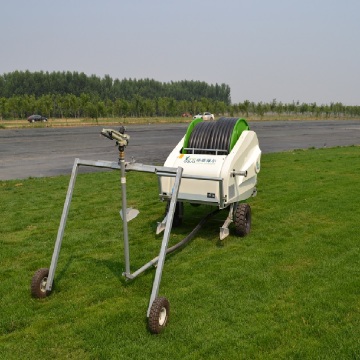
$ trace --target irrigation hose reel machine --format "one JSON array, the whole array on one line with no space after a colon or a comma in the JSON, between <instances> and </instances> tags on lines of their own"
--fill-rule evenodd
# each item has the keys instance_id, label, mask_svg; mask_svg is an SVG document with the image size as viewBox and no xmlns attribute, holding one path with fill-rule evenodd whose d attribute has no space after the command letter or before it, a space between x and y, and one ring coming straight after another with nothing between
<instances>
[{"instance_id":1,"label":"irrigation hose reel machine","mask_svg":"<svg viewBox=\"0 0 360 360\"><path fill-rule=\"evenodd\" d=\"M169 301L164 297L158 297L165 256L183 246L192 239L210 217L220 210L228 209L229 213L220 230L220 241L229 235L229 225L234 222L235 232L238 236L245 236L250 232L251 222L251 209L245 200L256 195L257 174L260 170L261 151L256 133L251 131L245 119L223 117L215 121L193 120L188 127L186 133L166 159L164 166L146 165L134 162L125 162L125 150L130 138L122 126L119 131L104 128L100 133L111 140L115 140L119 150L119 162L83 160L76 158L74 162L52 257L50 268L41 268L36 271L31 282L31 294L36 298L44 298L51 293L68 214L79 166L88 166L120 170L122 206L120 213L123 224L124 258L125 270L122 275L129 281L155 265L156 270L147 311L148 325L150 331L155 334L160 333L166 325L169 317L170 308ZM127 171L136 171L154 173L158 178L160 199L167 202L165 219L158 223L156 234L164 233L158 256L154 258L135 271L131 273L128 231L128 222L139 214L137 209L127 208L126 185L126 175ZM183 216L183 205L186 201L192 204L205 204L214 206L215 210L204 217L191 233L174 246L168 247L172 226L181 224Z\"/></svg>"}]
</instances>

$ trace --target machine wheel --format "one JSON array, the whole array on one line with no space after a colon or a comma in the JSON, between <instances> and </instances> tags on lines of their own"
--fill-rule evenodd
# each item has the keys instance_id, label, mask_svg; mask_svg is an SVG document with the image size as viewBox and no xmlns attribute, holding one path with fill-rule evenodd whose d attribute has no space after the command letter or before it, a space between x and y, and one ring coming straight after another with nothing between
<instances>
[{"instance_id":1,"label":"machine wheel","mask_svg":"<svg viewBox=\"0 0 360 360\"><path fill-rule=\"evenodd\" d=\"M44 298L50 294L50 291L46 291L46 287L48 275L49 273L49 269L45 268L39 268L35 273L32 279L31 284L31 293L33 297L38 298Z\"/></svg>"},{"instance_id":2,"label":"machine wheel","mask_svg":"<svg viewBox=\"0 0 360 360\"><path fill-rule=\"evenodd\" d=\"M165 327L168 321L170 312L170 305L168 300L164 297L157 297L154 301L151 307L149 316L148 320L148 324L150 332L154 334L159 334Z\"/></svg>"},{"instance_id":3,"label":"machine wheel","mask_svg":"<svg viewBox=\"0 0 360 360\"><path fill-rule=\"evenodd\" d=\"M251 226L251 209L250 205L245 203L240 203L242 204L237 204L236 209L234 213L234 219L235 231L238 236L243 237L249 234Z\"/></svg>"},{"instance_id":4,"label":"machine wheel","mask_svg":"<svg viewBox=\"0 0 360 360\"><path fill-rule=\"evenodd\" d=\"M173 227L177 227L182 225L182 220L184 211L184 207L183 203L178 201L176 204L175 213L174 212L173 223ZM165 215L167 214L170 206L170 201L168 201L166 206Z\"/></svg>"}]
</instances>

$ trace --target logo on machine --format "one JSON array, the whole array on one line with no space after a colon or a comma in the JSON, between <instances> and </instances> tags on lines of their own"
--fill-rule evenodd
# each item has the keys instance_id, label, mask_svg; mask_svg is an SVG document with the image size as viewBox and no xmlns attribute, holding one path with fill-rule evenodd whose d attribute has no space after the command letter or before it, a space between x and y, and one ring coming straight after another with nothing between
<instances>
[{"instance_id":1,"label":"logo on machine","mask_svg":"<svg viewBox=\"0 0 360 360\"><path fill-rule=\"evenodd\" d=\"M216 163L216 159L214 158L202 158L190 156L186 156L183 160L184 163L191 164L203 164L212 165Z\"/></svg>"}]
</instances>

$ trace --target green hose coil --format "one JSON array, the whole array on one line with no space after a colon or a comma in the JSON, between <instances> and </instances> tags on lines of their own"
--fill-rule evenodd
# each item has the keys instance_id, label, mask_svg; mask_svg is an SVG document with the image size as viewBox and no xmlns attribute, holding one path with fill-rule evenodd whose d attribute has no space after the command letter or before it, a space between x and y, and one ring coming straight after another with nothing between
<instances>
[{"instance_id":1,"label":"green hose coil","mask_svg":"<svg viewBox=\"0 0 360 360\"><path fill-rule=\"evenodd\" d=\"M230 153L244 130L248 130L250 129L245 119L241 118L231 118L223 117L216 121L205 122L201 119L195 119L190 124L185 135L182 153L185 154L189 151L185 149L190 148L194 149L194 154L212 154L217 152L211 150L220 150L220 154Z\"/></svg>"}]
</instances>

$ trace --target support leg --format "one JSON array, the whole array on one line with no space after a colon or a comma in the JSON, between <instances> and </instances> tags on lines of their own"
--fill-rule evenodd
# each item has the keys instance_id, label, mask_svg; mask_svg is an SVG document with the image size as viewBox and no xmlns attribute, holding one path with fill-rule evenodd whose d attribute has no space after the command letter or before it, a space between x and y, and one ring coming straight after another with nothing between
<instances>
[{"instance_id":1,"label":"support leg","mask_svg":"<svg viewBox=\"0 0 360 360\"><path fill-rule=\"evenodd\" d=\"M125 161L124 146L119 146L119 157L121 173L120 177L121 183L122 205L123 232L124 240L124 245L125 267L125 272L122 274L127 278L131 278L130 271L130 262L129 241L128 237L127 214L127 205L126 186L125 165Z\"/></svg>"},{"instance_id":2,"label":"support leg","mask_svg":"<svg viewBox=\"0 0 360 360\"><path fill-rule=\"evenodd\" d=\"M55 272L60 251L64 232L71 201L76 179L78 168L79 160L80 159L76 158L73 166L71 176L65 201L62 215L60 223L53 253L52 259L46 284L46 291L50 292L52 288Z\"/></svg>"},{"instance_id":3,"label":"support leg","mask_svg":"<svg viewBox=\"0 0 360 360\"><path fill-rule=\"evenodd\" d=\"M230 206L229 214L225 221L223 225L220 229L220 240L222 240L226 238L229 234L229 226L233 221L233 214L234 208L234 204L233 202Z\"/></svg>"},{"instance_id":4,"label":"support leg","mask_svg":"<svg viewBox=\"0 0 360 360\"><path fill-rule=\"evenodd\" d=\"M183 170L180 166L177 171L171 199L168 213L167 218L165 230L162 242L157 265L152 291L150 298L149 305L147 313L147 317L149 317L151 307L155 299L157 298L159 290L163 268L165 260L166 252L169 240L176 204Z\"/></svg>"}]
</instances>

